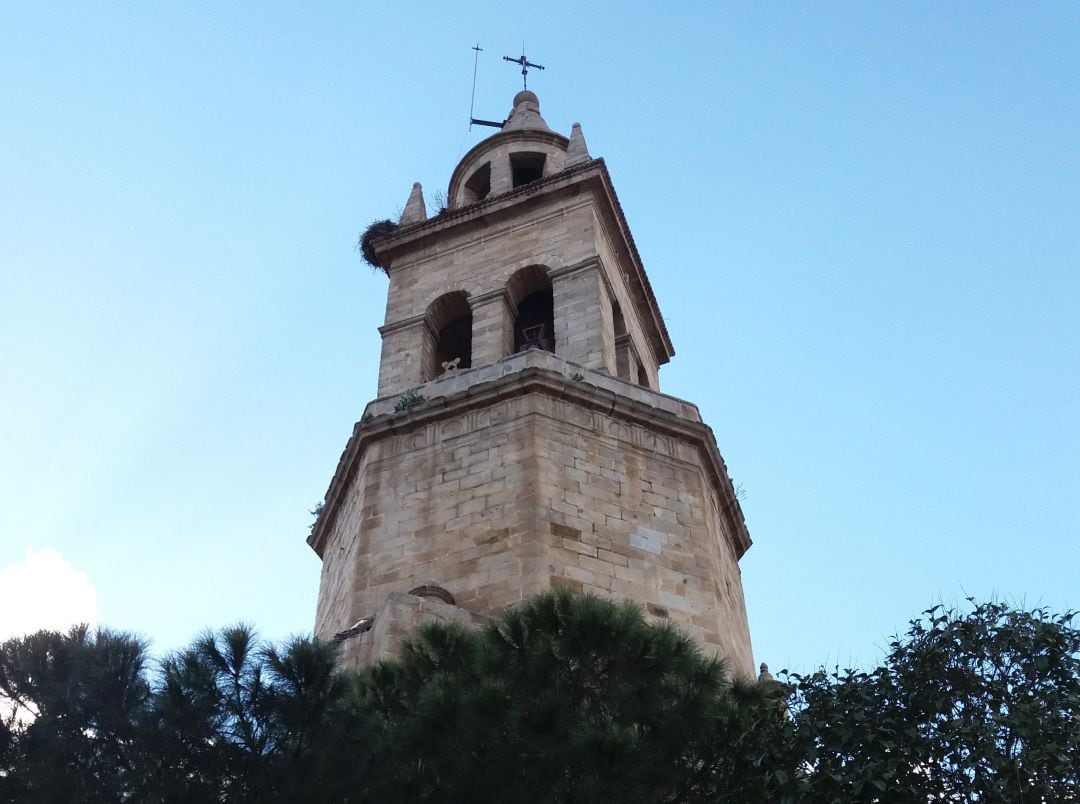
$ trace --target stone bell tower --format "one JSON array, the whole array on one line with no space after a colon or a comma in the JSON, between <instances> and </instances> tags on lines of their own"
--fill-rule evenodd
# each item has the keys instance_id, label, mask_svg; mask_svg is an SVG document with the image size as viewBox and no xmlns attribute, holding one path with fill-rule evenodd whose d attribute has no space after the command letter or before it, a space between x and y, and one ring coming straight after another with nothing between
<instances>
[{"instance_id":1,"label":"stone bell tower","mask_svg":"<svg viewBox=\"0 0 1080 804\"><path fill-rule=\"evenodd\" d=\"M754 671L738 561L751 544L738 501L713 436L694 404L660 393L658 370L675 352L604 161L590 156L578 124L567 139L544 123L535 93L522 91L502 129L468 152L451 174L448 209L427 218L420 186L415 184L398 227L372 244L389 280L378 389L345 447L308 542L323 560L315 635L342 641L347 661L365 663L393 653L420 620L432 618L477 622L553 585L639 602L649 616L669 620L727 659L733 670L749 679Z\"/></svg>"}]
</instances>

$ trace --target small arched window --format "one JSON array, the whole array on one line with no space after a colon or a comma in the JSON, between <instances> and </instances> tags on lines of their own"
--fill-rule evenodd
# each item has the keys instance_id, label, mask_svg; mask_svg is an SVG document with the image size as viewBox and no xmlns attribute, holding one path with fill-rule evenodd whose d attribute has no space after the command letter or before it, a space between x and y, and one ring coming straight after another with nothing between
<instances>
[{"instance_id":1,"label":"small arched window","mask_svg":"<svg viewBox=\"0 0 1080 804\"><path fill-rule=\"evenodd\" d=\"M530 266L515 273L509 281L507 287L517 309L517 314L514 323L514 353L531 348L537 348L551 352L555 352L554 311L554 303L552 285L543 266Z\"/></svg>"},{"instance_id":2,"label":"small arched window","mask_svg":"<svg viewBox=\"0 0 1080 804\"><path fill-rule=\"evenodd\" d=\"M448 372L471 367L472 341L472 313L466 294L460 291L454 291L438 298L428 307L428 318L435 336L426 373L428 379L434 379Z\"/></svg>"}]
</instances>

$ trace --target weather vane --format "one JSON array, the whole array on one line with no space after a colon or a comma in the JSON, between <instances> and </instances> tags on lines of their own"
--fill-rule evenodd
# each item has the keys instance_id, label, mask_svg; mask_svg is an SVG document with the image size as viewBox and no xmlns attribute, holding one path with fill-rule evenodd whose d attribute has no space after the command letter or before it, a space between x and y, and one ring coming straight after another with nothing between
<instances>
[{"instance_id":1,"label":"weather vane","mask_svg":"<svg viewBox=\"0 0 1080 804\"><path fill-rule=\"evenodd\" d=\"M523 77L523 87L527 90L527 74L530 67L540 70L546 69L542 65L536 64L528 61L524 52L524 43L521 57L516 58L504 56L504 60L521 66L521 73Z\"/></svg>"}]
</instances>

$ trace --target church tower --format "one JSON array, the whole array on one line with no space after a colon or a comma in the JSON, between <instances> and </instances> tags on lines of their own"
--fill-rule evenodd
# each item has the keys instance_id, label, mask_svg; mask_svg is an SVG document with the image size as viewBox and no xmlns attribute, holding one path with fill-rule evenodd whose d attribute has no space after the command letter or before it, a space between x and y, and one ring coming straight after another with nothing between
<instances>
[{"instance_id":1,"label":"church tower","mask_svg":"<svg viewBox=\"0 0 1080 804\"><path fill-rule=\"evenodd\" d=\"M341 640L346 662L365 663L393 653L424 618L476 623L554 585L639 603L650 617L671 621L729 661L732 670L750 679L754 670L738 561L751 544L739 503L710 429L692 403L660 393L659 369L675 352L603 159L592 159L577 123L568 138L547 127L534 92L521 91L502 130L473 147L452 172L446 209L428 218L420 185L415 184L398 226L371 242L371 252L390 277L377 391L345 447L308 542L323 561L315 635Z\"/></svg>"}]
</instances>

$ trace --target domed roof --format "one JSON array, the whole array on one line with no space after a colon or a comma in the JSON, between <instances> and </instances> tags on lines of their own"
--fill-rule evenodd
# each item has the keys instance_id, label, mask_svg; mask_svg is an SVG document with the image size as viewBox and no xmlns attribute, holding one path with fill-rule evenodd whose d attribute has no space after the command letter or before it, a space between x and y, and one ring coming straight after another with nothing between
<instances>
[{"instance_id":1,"label":"domed roof","mask_svg":"<svg viewBox=\"0 0 1080 804\"><path fill-rule=\"evenodd\" d=\"M460 161L451 178L448 194L449 208L459 208L492 196L503 194L523 184L556 174L564 169L571 140L550 128L540 114L539 99L533 91L523 90L515 95L511 112L500 131L476 144ZM589 158L578 128L575 133L581 142L576 144L573 153L579 158L583 152L585 160Z\"/></svg>"}]
</instances>

